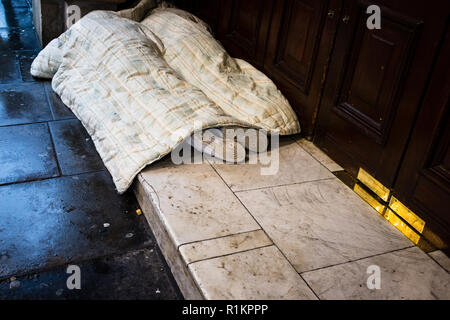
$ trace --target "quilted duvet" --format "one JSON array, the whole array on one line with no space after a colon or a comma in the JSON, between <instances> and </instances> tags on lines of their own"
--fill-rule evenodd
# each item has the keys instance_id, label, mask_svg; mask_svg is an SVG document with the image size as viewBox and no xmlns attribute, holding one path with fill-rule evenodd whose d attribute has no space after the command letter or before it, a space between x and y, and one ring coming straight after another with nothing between
<instances>
[{"instance_id":1,"label":"quilted duvet","mask_svg":"<svg viewBox=\"0 0 450 320\"><path fill-rule=\"evenodd\" d=\"M277 127L281 134L291 134L299 132L299 124L296 116L289 103L269 78L245 61L232 58L209 31L207 25L196 17L183 10L172 8L157 8L146 18L141 23L149 29L160 39L164 46L164 58L172 68L190 83L201 89L208 97L234 117L270 131Z\"/></svg>"},{"instance_id":2,"label":"quilted duvet","mask_svg":"<svg viewBox=\"0 0 450 320\"><path fill-rule=\"evenodd\" d=\"M125 192L137 174L146 166L166 155L187 137L200 128L234 125L248 127L263 128L272 133L295 133L299 131L298 121L293 112L286 119L286 114L281 115L274 104L266 103L263 114L281 121L265 122L256 117L251 117L235 111L236 106L216 101L174 69L164 60L165 43L145 25L122 17L117 13L106 11L94 11L85 16L59 37L51 42L43 49L32 63L31 72L34 77L52 78L52 88L80 120L90 135L100 156L111 175L119 193ZM219 92L223 91L222 84L217 83L215 89ZM243 103L242 108L248 107Z\"/></svg>"}]
</instances>

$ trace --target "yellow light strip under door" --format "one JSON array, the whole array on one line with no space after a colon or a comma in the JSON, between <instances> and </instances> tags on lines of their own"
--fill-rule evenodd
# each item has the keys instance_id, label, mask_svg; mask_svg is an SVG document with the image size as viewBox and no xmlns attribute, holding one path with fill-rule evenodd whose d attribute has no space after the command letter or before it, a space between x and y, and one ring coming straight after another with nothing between
<instances>
[{"instance_id":1,"label":"yellow light strip under door","mask_svg":"<svg viewBox=\"0 0 450 320\"><path fill-rule=\"evenodd\" d=\"M358 172L357 179L375 193L381 199L386 202L388 201L390 193L390 190L373 177L367 172L364 169L360 168Z\"/></svg>"},{"instance_id":2,"label":"yellow light strip under door","mask_svg":"<svg viewBox=\"0 0 450 320\"><path fill-rule=\"evenodd\" d=\"M407 237L407 238L426 252L437 249L422 235L428 233L429 233L436 237L435 235L425 228L425 221L423 220L399 201L398 199L391 195L391 191L368 173L364 169L360 168L358 172L357 179L353 187L354 192L356 193L388 221ZM362 183L365 187L365 188L359 184Z\"/></svg>"}]
</instances>

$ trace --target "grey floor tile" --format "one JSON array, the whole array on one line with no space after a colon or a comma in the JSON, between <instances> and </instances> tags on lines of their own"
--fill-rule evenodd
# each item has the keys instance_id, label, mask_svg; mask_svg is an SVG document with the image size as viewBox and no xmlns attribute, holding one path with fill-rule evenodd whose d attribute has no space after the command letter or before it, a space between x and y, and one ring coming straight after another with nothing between
<instances>
[{"instance_id":1,"label":"grey floor tile","mask_svg":"<svg viewBox=\"0 0 450 320\"><path fill-rule=\"evenodd\" d=\"M315 293L322 299L406 299L450 299L450 275L433 260L417 247L413 247L344 264L301 274L303 278L307 281ZM379 288L377 290L375 277L377 273L379 269Z\"/></svg>"},{"instance_id":2,"label":"grey floor tile","mask_svg":"<svg viewBox=\"0 0 450 320\"><path fill-rule=\"evenodd\" d=\"M1 277L26 273L31 270L50 267L101 256L120 253L125 251L145 247L152 243L145 218L136 214L137 204L132 194L118 195L107 172L98 172L89 174L2 186L0 188L0 228L2 236L0 240L0 273ZM110 223L109 227L105 228L103 223Z\"/></svg>"},{"instance_id":3,"label":"grey floor tile","mask_svg":"<svg viewBox=\"0 0 450 320\"><path fill-rule=\"evenodd\" d=\"M29 6L27 0L10 0L9 2L10 4L13 8L20 7L27 7Z\"/></svg>"},{"instance_id":4,"label":"grey floor tile","mask_svg":"<svg viewBox=\"0 0 450 320\"><path fill-rule=\"evenodd\" d=\"M5 83L17 81L21 81L17 58L16 58L15 54L11 52L7 52L2 50L0 53L0 84Z\"/></svg>"},{"instance_id":5,"label":"grey floor tile","mask_svg":"<svg viewBox=\"0 0 450 320\"><path fill-rule=\"evenodd\" d=\"M296 138L297 143L306 151L310 154L318 161L323 165L329 170L333 172L337 171L341 171L344 169L343 168L330 158L321 150L310 141L307 140L303 138Z\"/></svg>"},{"instance_id":6,"label":"grey floor tile","mask_svg":"<svg viewBox=\"0 0 450 320\"><path fill-rule=\"evenodd\" d=\"M58 121L49 123L53 139L58 161L63 175L70 175L101 170L105 169L102 161L96 150L94 145L90 137L82 125L81 122L75 119Z\"/></svg>"},{"instance_id":7,"label":"grey floor tile","mask_svg":"<svg viewBox=\"0 0 450 320\"><path fill-rule=\"evenodd\" d=\"M38 83L25 83L18 85L0 85L0 126L38 122L52 120L52 115L44 90L43 85Z\"/></svg>"},{"instance_id":8,"label":"grey floor tile","mask_svg":"<svg viewBox=\"0 0 450 320\"><path fill-rule=\"evenodd\" d=\"M270 300L274 299L311 300L317 299L313 292L309 289L306 283L292 267L275 246L267 247L256 249L216 258L197 262L190 264L189 267L198 285L206 299L227 299Z\"/></svg>"},{"instance_id":9,"label":"grey floor tile","mask_svg":"<svg viewBox=\"0 0 450 320\"><path fill-rule=\"evenodd\" d=\"M68 119L72 119L76 118L75 116L69 108L64 104L60 98L53 90L51 86L51 82L50 81L46 81L45 83L45 87L47 94L49 98L50 106L52 110L54 120Z\"/></svg>"},{"instance_id":10,"label":"grey floor tile","mask_svg":"<svg viewBox=\"0 0 450 320\"><path fill-rule=\"evenodd\" d=\"M37 124L16 126L0 127L0 184L10 183L43 178L54 177L59 175L59 173L49 131L47 124Z\"/></svg>"},{"instance_id":11,"label":"grey floor tile","mask_svg":"<svg viewBox=\"0 0 450 320\"><path fill-rule=\"evenodd\" d=\"M28 82L43 82L43 80L38 78L34 78L31 74L30 71L31 65L33 61L37 55L37 52L33 51L23 51L18 54L19 58L19 65L22 78L23 81Z\"/></svg>"},{"instance_id":12,"label":"grey floor tile","mask_svg":"<svg viewBox=\"0 0 450 320\"><path fill-rule=\"evenodd\" d=\"M231 164L221 164L213 163L214 167L220 175L233 191L239 191L252 189L263 188L323 179L332 178L332 174L290 137L280 137L279 148L273 148L268 154L267 159L254 159L253 163L249 162L248 163L235 165ZM252 158L258 158L254 153ZM264 163L267 160L270 164Z\"/></svg>"},{"instance_id":13,"label":"grey floor tile","mask_svg":"<svg viewBox=\"0 0 450 320\"><path fill-rule=\"evenodd\" d=\"M8 51L24 50L28 50L39 51L41 47L36 34L34 30L19 28L0 28L0 50L3 51L10 50Z\"/></svg>"},{"instance_id":14,"label":"grey floor tile","mask_svg":"<svg viewBox=\"0 0 450 320\"><path fill-rule=\"evenodd\" d=\"M450 272L450 259L444 252L440 250L435 250L437 251L431 252L428 254L442 267L448 272Z\"/></svg>"},{"instance_id":15,"label":"grey floor tile","mask_svg":"<svg viewBox=\"0 0 450 320\"><path fill-rule=\"evenodd\" d=\"M0 28L28 28L33 29L33 24L32 13L31 8L22 6L15 7L11 5L8 1L3 2L3 8L6 10L0 10Z\"/></svg>"},{"instance_id":16,"label":"grey floor tile","mask_svg":"<svg viewBox=\"0 0 450 320\"><path fill-rule=\"evenodd\" d=\"M157 197L157 210L166 228L177 246L190 242L205 240L256 230L259 226L208 163L198 164L174 165L169 157L153 164L139 174L138 178L143 187L146 196L154 201Z\"/></svg>"},{"instance_id":17,"label":"grey floor tile","mask_svg":"<svg viewBox=\"0 0 450 320\"><path fill-rule=\"evenodd\" d=\"M11 282L8 278L0 282L0 299L56 299L60 300L71 299L117 299L121 300L138 299L162 300L169 299L183 299L172 279L170 272L154 247L151 246L147 248L131 251L124 254L108 257L100 258L76 264L80 267L81 281L81 289L67 289L66 280L71 275L67 273L67 265L17 278L19 285L15 290L10 288Z\"/></svg>"},{"instance_id":18,"label":"grey floor tile","mask_svg":"<svg viewBox=\"0 0 450 320\"><path fill-rule=\"evenodd\" d=\"M242 202L266 232L299 272L320 268L394 250L414 245L407 238L346 186L337 179L332 179L307 183L236 193Z\"/></svg>"}]
</instances>

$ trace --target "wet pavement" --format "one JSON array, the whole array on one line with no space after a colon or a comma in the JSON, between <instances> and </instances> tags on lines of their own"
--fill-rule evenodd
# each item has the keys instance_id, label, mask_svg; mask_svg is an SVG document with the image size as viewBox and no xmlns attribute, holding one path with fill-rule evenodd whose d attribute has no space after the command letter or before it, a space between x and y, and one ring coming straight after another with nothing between
<instances>
[{"instance_id":1,"label":"wet pavement","mask_svg":"<svg viewBox=\"0 0 450 320\"><path fill-rule=\"evenodd\" d=\"M48 271L16 278L20 283L19 289L10 289L10 281L0 282L0 299L122 299L150 299L154 300L173 299L177 296L175 290L167 285L168 278L164 272L165 265L155 262L160 260L157 251L150 247L144 249L131 251L123 254L99 258L86 262L79 263L81 274L81 290L68 290L66 284L67 279L69 275L65 267L58 267ZM131 269L129 264L134 265Z\"/></svg>"},{"instance_id":2,"label":"wet pavement","mask_svg":"<svg viewBox=\"0 0 450 320\"><path fill-rule=\"evenodd\" d=\"M110 176L99 157L91 140L82 125L53 91L49 81L33 79L29 72L30 64L40 49L32 22L30 6L26 0L1 0L0 9L0 299L178 299L182 297L164 260L143 215L137 216L138 205L132 192L121 196L117 194ZM78 265L81 271L81 289L68 290L66 283L70 274L66 273L68 265Z\"/></svg>"}]
</instances>

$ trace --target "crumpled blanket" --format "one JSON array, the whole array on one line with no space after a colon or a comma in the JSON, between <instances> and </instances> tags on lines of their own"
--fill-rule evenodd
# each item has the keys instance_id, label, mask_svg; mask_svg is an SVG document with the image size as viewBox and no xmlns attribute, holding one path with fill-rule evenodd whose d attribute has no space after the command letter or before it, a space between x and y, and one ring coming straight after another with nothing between
<instances>
[{"instance_id":1,"label":"crumpled blanket","mask_svg":"<svg viewBox=\"0 0 450 320\"><path fill-rule=\"evenodd\" d=\"M176 8L158 8L140 22L154 33L164 45L164 58L168 64L172 68L187 81L200 89L213 101L230 115L269 131L275 128L280 128L280 134L289 134L298 133L300 129L298 120L288 101L269 78L244 60L232 58L223 47L213 36L205 23L190 13Z\"/></svg>"},{"instance_id":2,"label":"crumpled blanket","mask_svg":"<svg viewBox=\"0 0 450 320\"><path fill-rule=\"evenodd\" d=\"M111 175L119 193L125 192L137 174L146 166L166 155L196 130L221 126L262 127L234 116L228 111L226 106L219 106L209 98L198 88L186 81L167 64L163 57L164 45L152 31L138 22L123 18L116 13L108 11L94 11L85 16L59 37L50 42L39 54L33 62L31 68L31 74L36 77L52 78L52 88L82 123L91 137L100 156ZM287 129L278 125L265 129L272 133L278 133Z\"/></svg>"}]
</instances>

